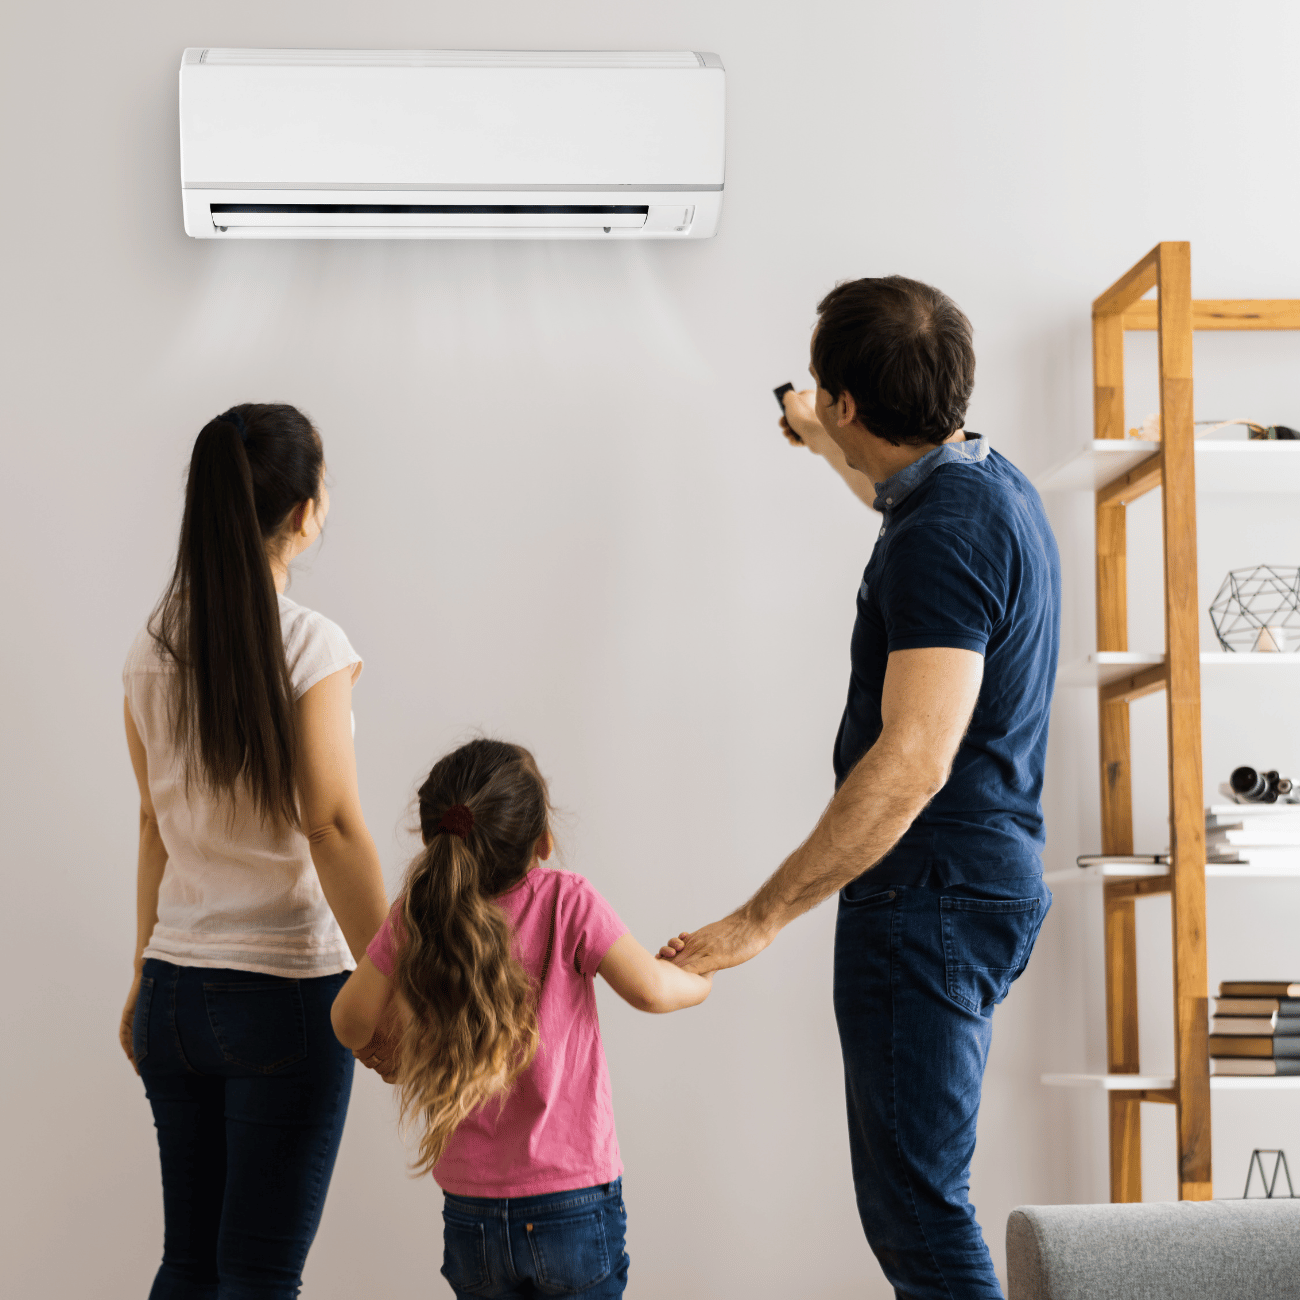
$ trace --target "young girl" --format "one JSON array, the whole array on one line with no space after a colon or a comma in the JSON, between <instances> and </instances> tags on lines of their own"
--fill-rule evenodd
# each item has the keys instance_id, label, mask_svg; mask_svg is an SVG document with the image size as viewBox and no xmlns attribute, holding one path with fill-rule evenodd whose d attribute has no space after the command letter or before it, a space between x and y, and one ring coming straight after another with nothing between
<instances>
[{"instance_id":1,"label":"young girl","mask_svg":"<svg viewBox=\"0 0 1300 1300\"><path fill-rule=\"evenodd\" d=\"M438 761L418 794L424 852L412 864L401 896L333 1005L332 1022L342 1044L361 1050L394 1012L401 1031L395 1069L402 1116L422 1129L416 1170L431 1173L445 1192L443 1272L458 1298L558 1295L598 1298L623 1296L628 1274L620 1160L594 991L596 973L637 1009L663 1013L701 1003L710 992L710 981L652 957L627 931L611 907L581 875L539 867L552 851L547 787L530 752L516 745L480 738Z\"/></svg>"}]
</instances>

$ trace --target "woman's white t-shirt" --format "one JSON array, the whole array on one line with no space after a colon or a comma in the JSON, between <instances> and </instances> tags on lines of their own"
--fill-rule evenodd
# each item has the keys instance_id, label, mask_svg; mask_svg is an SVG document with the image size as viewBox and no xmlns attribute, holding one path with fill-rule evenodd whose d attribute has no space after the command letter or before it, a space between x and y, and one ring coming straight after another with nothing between
<instances>
[{"instance_id":1,"label":"woman's white t-shirt","mask_svg":"<svg viewBox=\"0 0 1300 1300\"><path fill-rule=\"evenodd\" d=\"M147 752L149 789L168 858L158 898L158 921L143 955L179 965L243 970L293 978L322 976L352 969L355 964L321 888L305 836L295 828L263 822L246 791L216 798L193 782L187 792L184 765L174 742L171 705L175 669L161 654L146 627L139 633L128 655L123 677L128 705ZM283 641L295 701L322 679L348 667L356 681L363 663L338 625L280 595L279 604Z\"/></svg>"}]
</instances>

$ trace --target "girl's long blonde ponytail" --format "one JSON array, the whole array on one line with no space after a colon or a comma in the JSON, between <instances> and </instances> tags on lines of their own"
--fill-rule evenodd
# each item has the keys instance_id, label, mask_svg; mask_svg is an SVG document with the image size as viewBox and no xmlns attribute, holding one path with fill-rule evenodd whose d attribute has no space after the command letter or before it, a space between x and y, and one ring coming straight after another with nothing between
<instances>
[{"instance_id":1,"label":"girl's long blonde ponytail","mask_svg":"<svg viewBox=\"0 0 1300 1300\"><path fill-rule=\"evenodd\" d=\"M403 1030L397 1083L402 1120L421 1129L415 1173L430 1173L459 1124L476 1108L506 1093L538 1049L536 989L513 952L511 927L494 898L522 880L547 830L549 807L546 786L529 751L503 742L476 739L439 761L419 792L421 825L425 848L409 869L403 895L402 925L393 980L412 1011Z\"/></svg>"}]
</instances>

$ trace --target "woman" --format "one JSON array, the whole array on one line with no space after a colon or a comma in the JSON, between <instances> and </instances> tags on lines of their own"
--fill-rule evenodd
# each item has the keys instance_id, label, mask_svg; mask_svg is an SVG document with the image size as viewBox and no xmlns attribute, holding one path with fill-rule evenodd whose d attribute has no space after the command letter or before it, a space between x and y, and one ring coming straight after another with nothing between
<instances>
[{"instance_id":1,"label":"woman","mask_svg":"<svg viewBox=\"0 0 1300 1300\"><path fill-rule=\"evenodd\" d=\"M329 508L320 438L306 417L291 406L245 404L206 424L193 448L176 566L168 590L131 649L124 672L126 736L141 796L135 976L121 1020L121 1045L144 1081L158 1133L164 1192L165 1244L150 1299L298 1296L303 1265L319 1222L351 1091L353 1059L330 1031L333 999L387 914L380 862L360 809L352 743L351 692L362 663L337 625L284 597L290 563L319 537Z\"/></svg>"}]
</instances>

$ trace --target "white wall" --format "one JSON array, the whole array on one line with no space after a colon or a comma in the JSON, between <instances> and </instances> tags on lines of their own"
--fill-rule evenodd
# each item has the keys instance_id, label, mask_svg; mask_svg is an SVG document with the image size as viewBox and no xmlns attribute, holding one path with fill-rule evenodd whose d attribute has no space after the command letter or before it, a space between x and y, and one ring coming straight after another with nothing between
<instances>
[{"instance_id":1,"label":"white wall","mask_svg":"<svg viewBox=\"0 0 1300 1300\"><path fill-rule=\"evenodd\" d=\"M337 3L28 4L7 14L3 467L5 936L4 1257L15 1295L142 1296L161 1248L161 1207L149 1109L114 1040L132 949L135 793L121 736L119 666L169 567L188 447L204 420L237 400L297 402L323 429L335 500L326 542L297 575L292 594L340 621L368 661L356 699L363 798L392 883L405 865L410 793L434 756L477 727L532 745L564 809L567 863L592 877L646 943L712 918L741 899L805 833L831 790L830 748L845 687L852 598L874 525L831 475L776 433L771 386L802 376L814 303L838 278L902 271L947 289L975 322L980 374L969 423L1032 474L1090 435L1089 301L1158 239L1191 239L1199 296L1299 296L1294 59L1300 12L1283 0L1241 6L1149 0L1081 5L663 0L658 5ZM193 243L181 233L174 84L182 47L241 46L694 48L719 52L729 71L728 187L721 236L703 244ZM701 1011L655 1020L602 1000L627 1175L633 1296L887 1296L853 1210L829 983L833 907L824 905L750 966L722 978ZM1016 1203L1106 1199L1103 1103L1039 1087L1039 1072L1103 1064L1099 896L1061 890L1031 968L998 1015L971 1188L1000 1268L1005 1215ZM333 1188L307 1274L308 1297L442 1294L436 1188L406 1180L384 1086L360 1076ZM1291 336L1198 342L1198 411L1300 423ZM1300 971L1289 885L1210 888L1210 978ZM1056 710L1049 778L1050 868L1098 842L1094 698L1065 691ZM1271 693L1215 694L1206 713L1207 782L1241 761L1300 768L1300 745ZM1207 510L1201 603L1231 564L1297 561L1290 503ZM1238 1195L1252 1145L1300 1147L1294 1105L1256 1096L1215 1101L1218 1191ZM1093 638L1089 503L1052 501L1066 571L1065 653L1082 654ZM1141 914L1146 1064L1170 1063L1167 914L1152 900ZM1163 715L1157 699L1134 708L1142 845L1164 845ZM1147 1107L1148 1196L1174 1196L1171 1115ZM1157 566L1134 561L1134 644L1159 644ZM1133 540L1156 544L1157 504L1134 509ZM1134 378L1131 423L1155 407Z\"/></svg>"}]
</instances>

